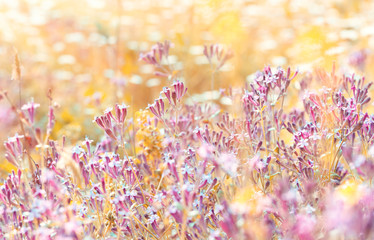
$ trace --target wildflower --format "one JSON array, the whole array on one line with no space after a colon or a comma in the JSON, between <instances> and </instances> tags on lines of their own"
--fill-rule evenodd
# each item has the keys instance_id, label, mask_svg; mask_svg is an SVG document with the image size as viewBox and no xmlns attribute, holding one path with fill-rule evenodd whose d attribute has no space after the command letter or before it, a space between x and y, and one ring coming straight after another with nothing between
<instances>
[{"instance_id":1,"label":"wildflower","mask_svg":"<svg viewBox=\"0 0 374 240\"><path fill-rule=\"evenodd\" d=\"M159 43L155 44L149 52L140 54L139 59L158 68L160 70L155 72L155 75L160 76L168 77L172 76L172 73L167 69L163 67L163 63L168 63L169 51L169 50L172 45L170 41L166 41L163 43Z\"/></svg>"},{"instance_id":2,"label":"wildflower","mask_svg":"<svg viewBox=\"0 0 374 240\"><path fill-rule=\"evenodd\" d=\"M216 72L217 71L222 68L222 67L227 61L228 60L233 57L233 54L231 50L226 50L226 51L218 45L217 44L213 44L209 46L206 46L205 44L204 48L203 53L208 60L210 64L212 64L215 57L218 62L215 68L216 68Z\"/></svg>"},{"instance_id":3,"label":"wildflower","mask_svg":"<svg viewBox=\"0 0 374 240\"><path fill-rule=\"evenodd\" d=\"M75 146L72 150L72 154L73 158L76 162L79 162L80 155L85 152L83 148L79 146Z\"/></svg>"},{"instance_id":4,"label":"wildflower","mask_svg":"<svg viewBox=\"0 0 374 240\"><path fill-rule=\"evenodd\" d=\"M132 191L128 191L126 194L126 196L130 197L131 200L135 200L135 198L138 194L139 193L135 190L130 190Z\"/></svg>"},{"instance_id":5,"label":"wildflower","mask_svg":"<svg viewBox=\"0 0 374 240\"><path fill-rule=\"evenodd\" d=\"M91 145L93 141L94 140L91 140L86 136L84 141L81 143L87 147L87 151L90 157L91 155Z\"/></svg>"},{"instance_id":6,"label":"wildflower","mask_svg":"<svg viewBox=\"0 0 374 240\"><path fill-rule=\"evenodd\" d=\"M156 194L155 197L155 201L161 203L163 200L164 199L166 198L165 194L162 192L160 192Z\"/></svg>"},{"instance_id":7,"label":"wildflower","mask_svg":"<svg viewBox=\"0 0 374 240\"><path fill-rule=\"evenodd\" d=\"M181 99L185 94L187 90L187 89L184 84L184 83L179 81L175 81L172 86L174 87L175 97L175 102L179 102ZM173 94L172 97L174 98Z\"/></svg>"},{"instance_id":8,"label":"wildflower","mask_svg":"<svg viewBox=\"0 0 374 240\"><path fill-rule=\"evenodd\" d=\"M156 222L159 218L160 217L156 214L152 214L147 221L149 223L147 224L152 224Z\"/></svg>"},{"instance_id":9,"label":"wildflower","mask_svg":"<svg viewBox=\"0 0 374 240\"><path fill-rule=\"evenodd\" d=\"M116 104L115 107L116 118L113 120L116 120L118 124L123 124L127 115L127 112L128 106L124 104L118 105L120 104Z\"/></svg>"},{"instance_id":10,"label":"wildflower","mask_svg":"<svg viewBox=\"0 0 374 240\"><path fill-rule=\"evenodd\" d=\"M307 139L300 139L297 144L297 147L302 148L304 148L308 146L309 145Z\"/></svg>"},{"instance_id":11,"label":"wildflower","mask_svg":"<svg viewBox=\"0 0 374 240\"><path fill-rule=\"evenodd\" d=\"M148 108L157 118L159 118L161 121L165 111L165 107L164 102L162 98L157 98L154 103L150 105L149 103Z\"/></svg>"},{"instance_id":12,"label":"wildflower","mask_svg":"<svg viewBox=\"0 0 374 240\"><path fill-rule=\"evenodd\" d=\"M182 223L183 219L182 218L182 214L180 210L178 210L178 208L174 205L176 204L174 204L170 206L168 210L171 216L173 216L176 221L176 222L181 223Z\"/></svg>"},{"instance_id":13,"label":"wildflower","mask_svg":"<svg viewBox=\"0 0 374 240\"><path fill-rule=\"evenodd\" d=\"M32 98L28 103L23 105L21 109L22 110L27 112L28 114L28 119L31 124L33 124L35 119L35 112L36 108L40 107L40 104L34 103L34 101Z\"/></svg>"},{"instance_id":14,"label":"wildflower","mask_svg":"<svg viewBox=\"0 0 374 240\"><path fill-rule=\"evenodd\" d=\"M181 168L181 171L184 176L186 174L189 175L192 173L193 168L189 167L186 163L184 166L184 167Z\"/></svg>"},{"instance_id":15,"label":"wildflower","mask_svg":"<svg viewBox=\"0 0 374 240\"><path fill-rule=\"evenodd\" d=\"M4 143L4 145L6 149L6 153L5 156L8 161L14 165L18 167L19 165L20 158L23 156L23 146L21 140L25 136L16 134L14 137L9 137L7 142L6 140Z\"/></svg>"},{"instance_id":16,"label":"wildflower","mask_svg":"<svg viewBox=\"0 0 374 240\"><path fill-rule=\"evenodd\" d=\"M107 110L105 114L101 116L95 118L93 122L94 122L100 126L98 127L100 127L105 131L108 136L115 140L117 139L114 133L113 126L111 121L111 117L109 116L112 114L108 112L111 112Z\"/></svg>"},{"instance_id":17,"label":"wildflower","mask_svg":"<svg viewBox=\"0 0 374 240\"><path fill-rule=\"evenodd\" d=\"M177 106L181 99L185 94L187 90L183 82L177 80L172 84L173 90L167 87L164 87L161 93L163 93L168 101L173 107Z\"/></svg>"}]
</instances>

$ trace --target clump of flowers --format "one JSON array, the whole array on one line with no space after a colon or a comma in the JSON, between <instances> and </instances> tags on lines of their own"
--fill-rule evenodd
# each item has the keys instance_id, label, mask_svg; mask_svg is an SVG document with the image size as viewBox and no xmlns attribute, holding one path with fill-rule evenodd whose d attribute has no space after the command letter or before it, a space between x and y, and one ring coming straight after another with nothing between
<instances>
[{"instance_id":1,"label":"clump of flowers","mask_svg":"<svg viewBox=\"0 0 374 240\"><path fill-rule=\"evenodd\" d=\"M230 96L241 108L241 113L225 112L212 102L186 104L185 99L188 94L187 81L177 78L160 92L160 96L145 110L138 110L131 118L126 104L116 104L94 119L92 123L102 131L102 138L93 140L87 137L72 148L65 139L53 139L50 134L55 122L53 107L49 106L46 127L38 126L37 104L32 101L19 108L13 105L23 131L5 141L6 159L16 168L2 182L0 189L0 237L12 239L322 239L370 239L374 237L374 192L372 181L374 174L374 116L364 109L371 102L370 89L372 83L354 74L338 76L334 71L330 75L318 69L318 75L331 84L316 91L308 91L306 85L300 84L303 95L301 109L285 108L285 104L292 104L288 94L301 73L291 68L272 68L268 65L240 90L230 92ZM161 62L168 56L170 43L157 44L149 53L141 55L141 59L168 73ZM230 58L230 54L213 45L203 51L210 62L215 55L218 60L217 70ZM10 99L4 91L1 96Z\"/></svg>"}]
</instances>

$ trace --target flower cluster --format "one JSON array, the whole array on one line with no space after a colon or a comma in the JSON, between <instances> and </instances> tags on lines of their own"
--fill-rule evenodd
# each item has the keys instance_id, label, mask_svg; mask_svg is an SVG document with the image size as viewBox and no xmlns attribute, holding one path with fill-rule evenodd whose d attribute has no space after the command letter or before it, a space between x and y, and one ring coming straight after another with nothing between
<instances>
[{"instance_id":1,"label":"flower cluster","mask_svg":"<svg viewBox=\"0 0 374 240\"><path fill-rule=\"evenodd\" d=\"M6 158L15 168L2 182L0 189L0 237L14 239L226 239L370 239L374 237L374 190L372 184L374 173L374 116L364 109L371 103L370 92L371 83L356 75L339 75L334 71L330 75L320 70L316 72L329 85L317 91L309 91L306 84L298 84L303 95L301 108L288 107L293 103L288 94L292 91L300 73L289 68L272 68L267 66L241 89L230 89L228 95L240 111L223 111L220 106L212 102L186 104L187 91L186 82L179 78L162 90L159 97L147 109L128 114L129 106L116 104L97 117L93 121L102 134L102 138L92 140L88 137L72 146L64 137L54 140L50 133L55 124L53 106L49 108L46 127L42 128L35 111L40 106L32 101L17 110L23 135L12 136L5 142ZM164 42L140 57L147 62L161 68L161 62L168 57L170 42ZM215 46L205 48L204 53L209 60L214 56L220 61L218 68L231 56Z\"/></svg>"},{"instance_id":2,"label":"flower cluster","mask_svg":"<svg viewBox=\"0 0 374 240\"><path fill-rule=\"evenodd\" d=\"M157 76L164 77L168 77L172 76L172 72L171 67L168 60L170 47L172 47L172 45L170 41L165 41L164 43L160 43L158 42L157 44L153 45L152 50L146 53L141 53L139 59L147 63L148 64L152 65L158 70L153 73ZM168 65L169 69L164 66L164 65Z\"/></svg>"}]
</instances>

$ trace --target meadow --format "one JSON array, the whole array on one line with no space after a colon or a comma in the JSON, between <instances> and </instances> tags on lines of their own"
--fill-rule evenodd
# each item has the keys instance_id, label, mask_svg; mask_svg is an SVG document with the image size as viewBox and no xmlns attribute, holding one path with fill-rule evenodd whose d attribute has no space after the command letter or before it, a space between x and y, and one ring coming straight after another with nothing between
<instances>
[{"instance_id":1,"label":"meadow","mask_svg":"<svg viewBox=\"0 0 374 240\"><path fill-rule=\"evenodd\" d=\"M0 139L3 143L0 152L0 239L83 239L215 239L277 239L281 240L346 239L374 239L374 112L373 97L374 1L324 0L309 1L301 0L136 0L20 0L0 1Z\"/></svg>"}]
</instances>

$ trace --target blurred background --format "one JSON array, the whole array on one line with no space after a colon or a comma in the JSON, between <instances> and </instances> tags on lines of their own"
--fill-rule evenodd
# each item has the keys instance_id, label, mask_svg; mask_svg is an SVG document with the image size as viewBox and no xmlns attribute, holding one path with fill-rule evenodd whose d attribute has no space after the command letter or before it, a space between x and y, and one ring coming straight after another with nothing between
<instances>
[{"instance_id":1,"label":"blurred background","mask_svg":"<svg viewBox=\"0 0 374 240\"><path fill-rule=\"evenodd\" d=\"M370 78L374 70L369 67L373 61L371 53L374 46L374 1L328 0L270 0L266 1L234 0L50 0L0 0L0 88L8 92L11 99L18 104L18 83L11 80L15 52L17 50L21 64L22 80L22 105L31 99L41 104L37 114L37 126L44 127L47 120L48 102L47 91L51 89L54 103L58 106L53 137L67 136L69 143L74 144L86 135L94 135L101 131L92 124L92 119L106 108L117 102L129 104L133 112L145 107L157 97L163 86L170 85L170 80L154 76L154 68L139 60L139 54L149 51L155 43L170 40L174 45L170 52L169 60L178 74L186 83L190 94L199 94L210 90L211 69L203 53L203 45L218 43L235 54L215 78L215 88L242 87L252 74L267 65L297 68L305 74L316 66L330 71L334 62L344 72L357 72ZM4 99L0 101L0 143L19 130L16 119L8 103Z\"/></svg>"}]
</instances>

